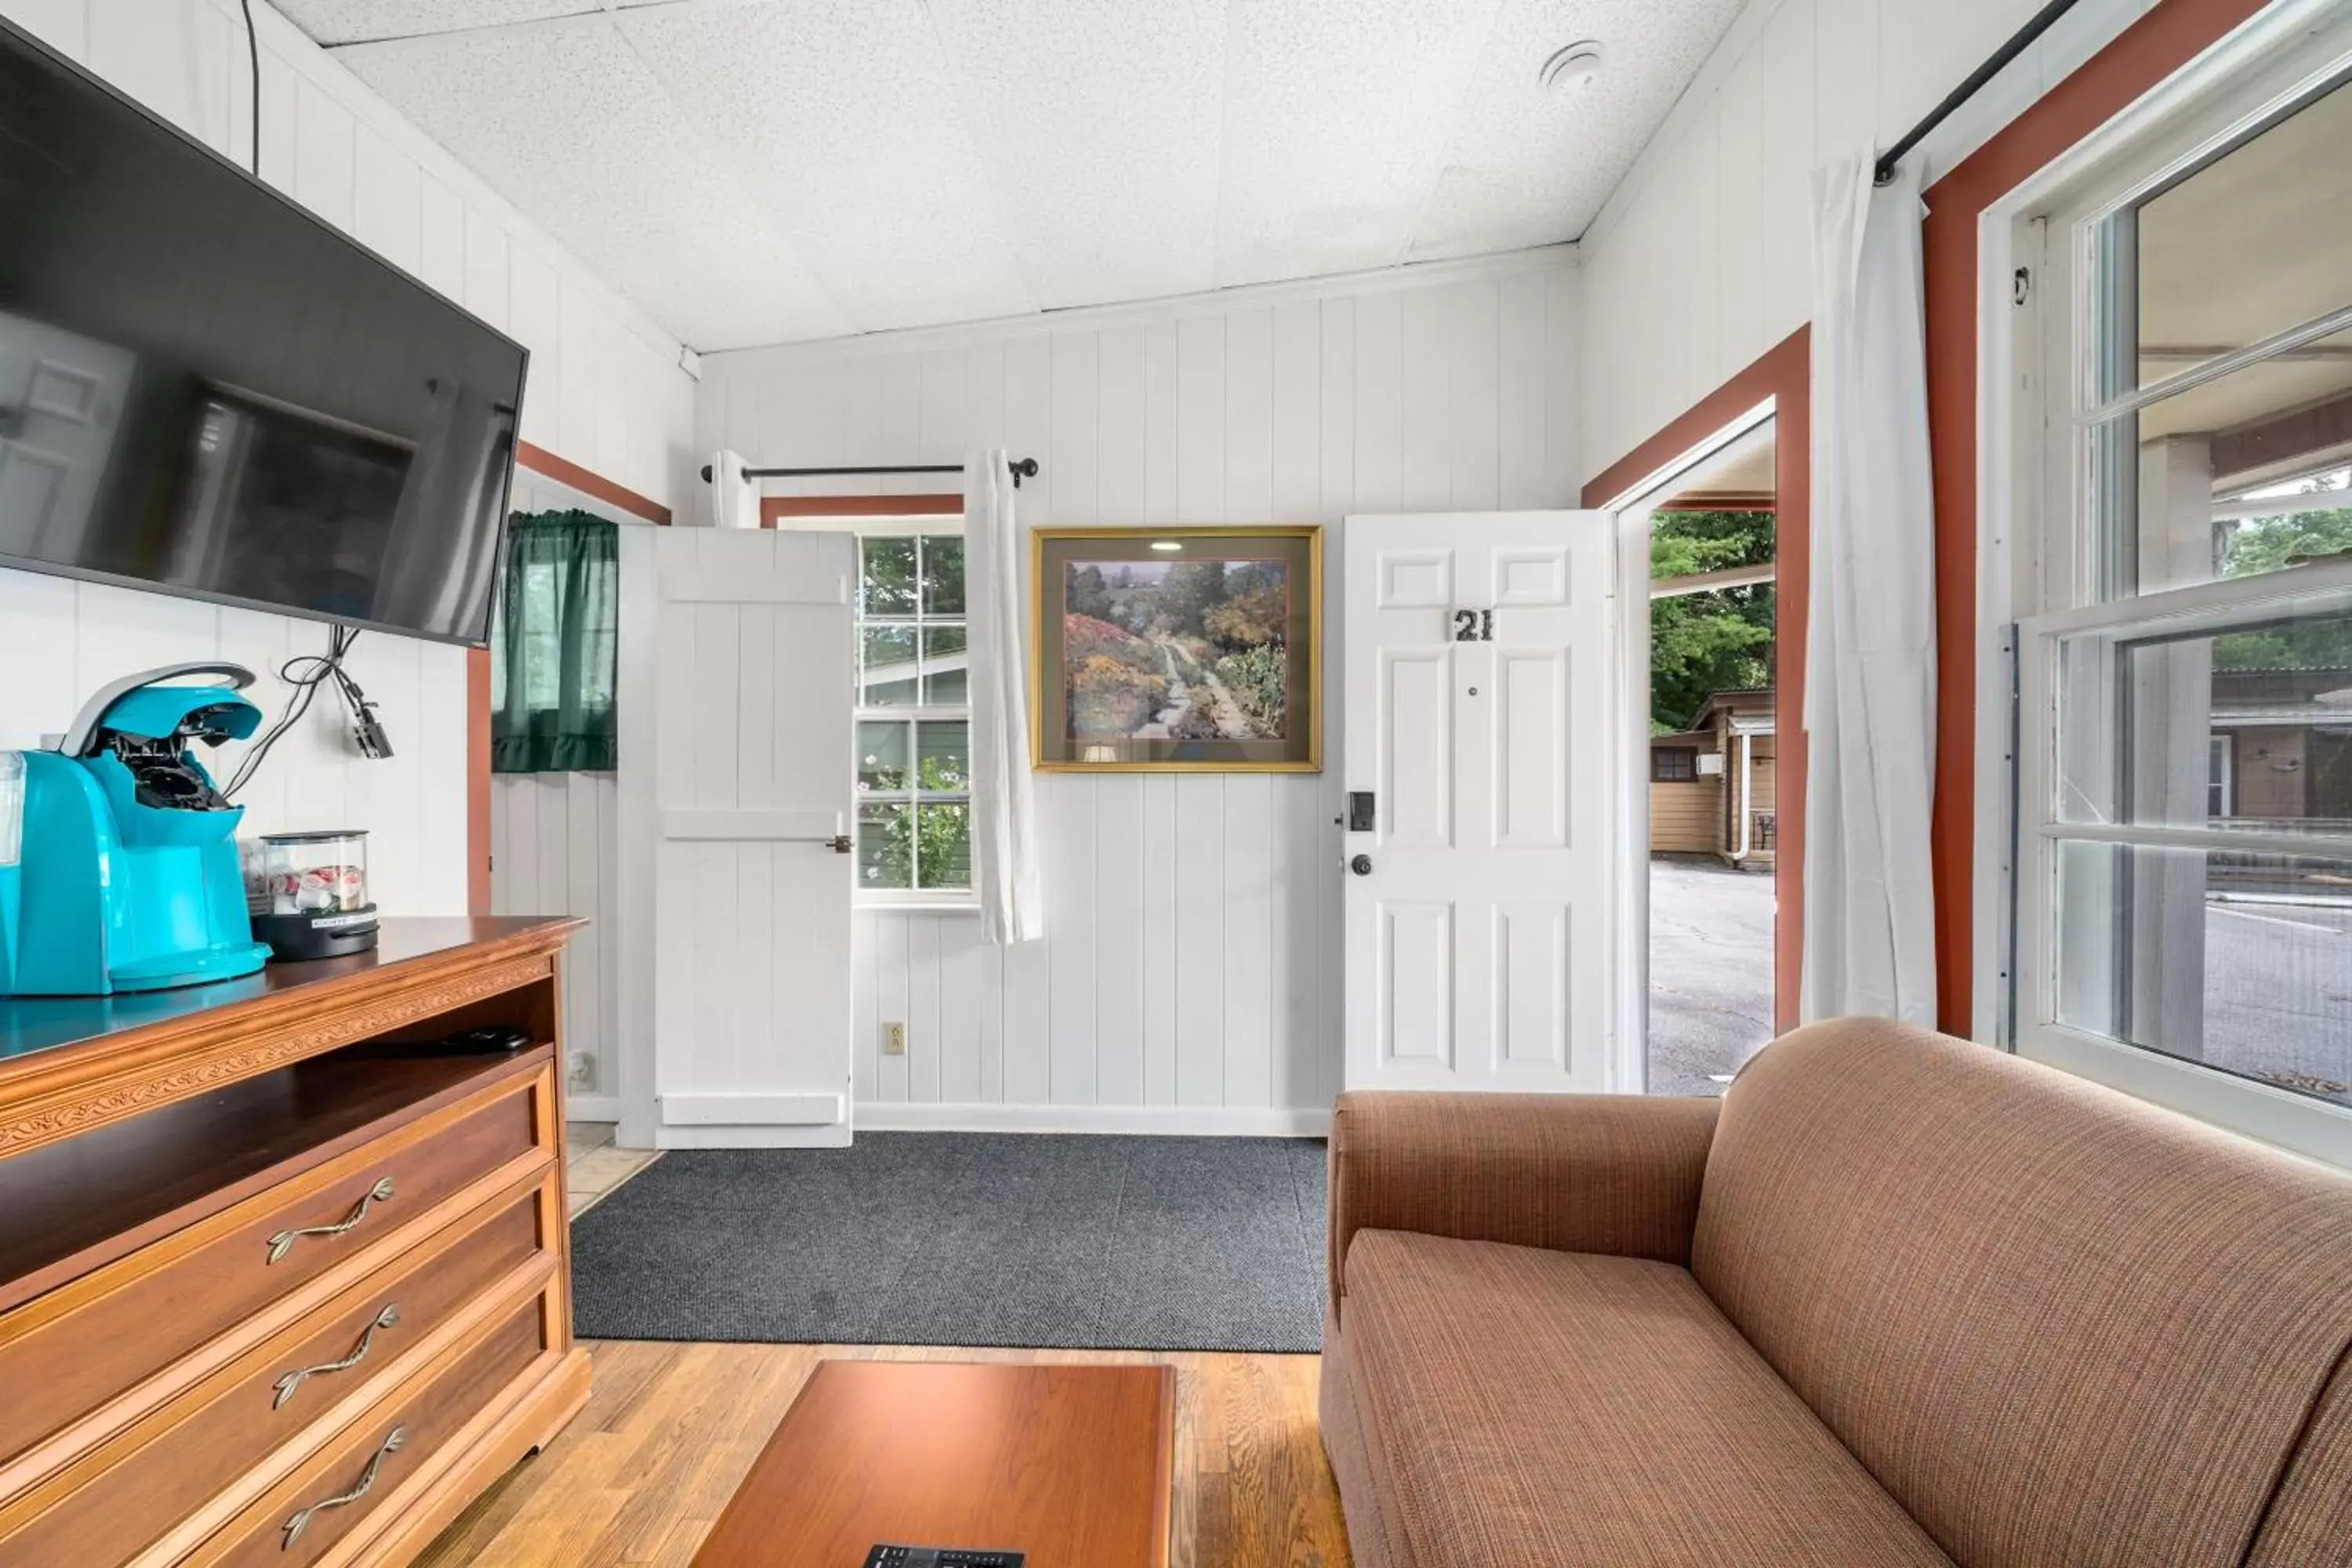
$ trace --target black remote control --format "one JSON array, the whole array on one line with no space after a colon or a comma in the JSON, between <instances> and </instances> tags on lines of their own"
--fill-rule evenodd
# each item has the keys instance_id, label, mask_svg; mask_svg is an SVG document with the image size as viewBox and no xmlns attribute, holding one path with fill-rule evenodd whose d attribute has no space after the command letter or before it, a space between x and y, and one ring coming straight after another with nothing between
<instances>
[{"instance_id":1,"label":"black remote control","mask_svg":"<svg viewBox=\"0 0 2352 1568\"><path fill-rule=\"evenodd\" d=\"M880 1542L870 1550L864 1568L1023 1568L1025 1553L1016 1551L919 1547Z\"/></svg>"}]
</instances>

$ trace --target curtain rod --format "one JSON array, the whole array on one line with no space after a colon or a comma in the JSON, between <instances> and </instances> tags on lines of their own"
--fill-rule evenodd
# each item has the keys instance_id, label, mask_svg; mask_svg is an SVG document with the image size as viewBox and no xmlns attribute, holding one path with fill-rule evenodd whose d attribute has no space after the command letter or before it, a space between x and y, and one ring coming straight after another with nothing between
<instances>
[{"instance_id":1,"label":"curtain rod","mask_svg":"<svg viewBox=\"0 0 2352 1568\"><path fill-rule=\"evenodd\" d=\"M833 477L964 472L963 464L936 464L930 465L870 466L800 468L746 468L743 471L745 479ZM1017 489L1024 478L1034 478L1040 471L1040 464L1034 458L1013 459L1007 464ZM711 482L712 469L707 463L699 471L704 483Z\"/></svg>"},{"instance_id":2,"label":"curtain rod","mask_svg":"<svg viewBox=\"0 0 2352 1568\"><path fill-rule=\"evenodd\" d=\"M1874 183L1882 186L1888 184L1902 159L2034 42L2073 7L2076 0L2052 0L1876 162Z\"/></svg>"}]
</instances>

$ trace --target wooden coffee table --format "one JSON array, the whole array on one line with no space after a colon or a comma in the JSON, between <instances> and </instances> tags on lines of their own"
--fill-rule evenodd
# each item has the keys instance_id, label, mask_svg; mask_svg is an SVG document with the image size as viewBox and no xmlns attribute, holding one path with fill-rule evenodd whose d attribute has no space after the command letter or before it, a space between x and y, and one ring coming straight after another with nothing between
<instances>
[{"instance_id":1,"label":"wooden coffee table","mask_svg":"<svg viewBox=\"0 0 2352 1568\"><path fill-rule=\"evenodd\" d=\"M697 1568L859 1568L873 1543L1017 1549L1027 1552L1026 1568L1166 1568L1169 1552L1176 1376L1171 1367L842 1361L822 1362L761 1454L693 1561Z\"/></svg>"}]
</instances>

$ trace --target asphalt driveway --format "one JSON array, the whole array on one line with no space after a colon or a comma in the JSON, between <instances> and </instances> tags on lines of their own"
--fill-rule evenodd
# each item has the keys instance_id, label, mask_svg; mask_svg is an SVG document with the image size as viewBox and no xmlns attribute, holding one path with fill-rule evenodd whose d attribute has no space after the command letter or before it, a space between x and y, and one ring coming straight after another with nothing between
<instances>
[{"instance_id":1,"label":"asphalt driveway","mask_svg":"<svg viewBox=\"0 0 2352 1568\"><path fill-rule=\"evenodd\" d=\"M1740 871L1698 858L1654 858L1651 862L1648 1092L1670 1095L1719 1095L1726 1079L1773 1037L1774 879L1767 872Z\"/></svg>"}]
</instances>

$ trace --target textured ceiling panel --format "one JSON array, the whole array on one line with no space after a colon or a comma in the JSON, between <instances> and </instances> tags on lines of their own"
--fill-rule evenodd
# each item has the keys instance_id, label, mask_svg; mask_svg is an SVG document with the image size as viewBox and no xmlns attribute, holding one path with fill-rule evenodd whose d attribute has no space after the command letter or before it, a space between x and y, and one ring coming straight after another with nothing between
<instances>
[{"instance_id":1,"label":"textured ceiling panel","mask_svg":"<svg viewBox=\"0 0 2352 1568\"><path fill-rule=\"evenodd\" d=\"M1741 0L282 0L297 22L453 153L685 342L712 350L1150 297L1552 243L1581 233L1724 33ZM1581 93L1545 94L1537 73L1553 49L1588 37L1605 45L1606 68Z\"/></svg>"},{"instance_id":2,"label":"textured ceiling panel","mask_svg":"<svg viewBox=\"0 0 2352 1568\"><path fill-rule=\"evenodd\" d=\"M276 0L280 10L315 41L329 45L399 38L470 28L478 28L566 15L594 8L591 0Z\"/></svg>"},{"instance_id":3,"label":"textured ceiling panel","mask_svg":"<svg viewBox=\"0 0 2352 1568\"><path fill-rule=\"evenodd\" d=\"M1505 0L1432 201L1412 242L1413 259L1467 255L1574 238L1584 231L1715 47L1740 7L1736 0ZM1582 89L1549 93L1538 79L1540 67L1558 47L1583 39L1601 40L1608 56L1599 77Z\"/></svg>"},{"instance_id":4,"label":"textured ceiling panel","mask_svg":"<svg viewBox=\"0 0 2352 1568\"><path fill-rule=\"evenodd\" d=\"M678 113L701 130L757 208L785 234L858 329L871 331L1013 314L1036 308L1006 241L999 204L961 114L939 45L917 0L796 0L790 5L656 6L615 14L614 20L665 85Z\"/></svg>"},{"instance_id":5,"label":"textured ceiling panel","mask_svg":"<svg viewBox=\"0 0 2352 1568\"><path fill-rule=\"evenodd\" d=\"M499 26L511 24L646 5L680 4L688 0L276 0L279 9L316 41L326 45L389 40Z\"/></svg>"},{"instance_id":6,"label":"textured ceiling panel","mask_svg":"<svg viewBox=\"0 0 2352 1568\"><path fill-rule=\"evenodd\" d=\"M338 50L340 59L604 278L684 341L700 349L840 334L854 329L782 235L751 204L609 20L595 20Z\"/></svg>"},{"instance_id":7,"label":"textured ceiling panel","mask_svg":"<svg viewBox=\"0 0 2352 1568\"><path fill-rule=\"evenodd\" d=\"M1224 286L1390 265L1404 260L1463 113L1465 98L1486 47L1499 0L1234 0L1228 17L1217 282Z\"/></svg>"},{"instance_id":8,"label":"textured ceiling panel","mask_svg":"<svg viewBox=\"0 0 2352 1568\"><path fill-rule=\"evenodd\" d=\"M928 0L932 25L958 82L961 106L1001 199L1006 233L1029 286L1042 306L1058 308L1192 292L1213 286L1226 0Z\"/></svg>"}]
</instances>

